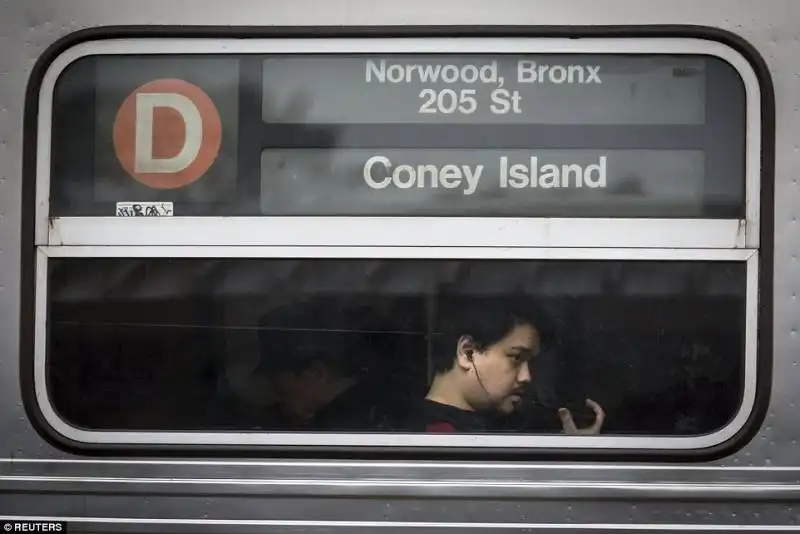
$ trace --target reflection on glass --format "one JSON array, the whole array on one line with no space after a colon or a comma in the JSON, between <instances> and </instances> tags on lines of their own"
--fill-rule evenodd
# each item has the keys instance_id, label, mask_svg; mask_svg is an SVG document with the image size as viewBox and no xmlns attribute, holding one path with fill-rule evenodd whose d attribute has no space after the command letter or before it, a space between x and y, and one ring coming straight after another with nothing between
<instances>
[{"instance_id":1,"label":"reflection on glass","mask_svg":"<svg viewBox=\"0 0 800 534\"><path fill-rule=\"evenodd\" d=\"M48 373L53 406L66 421L81 427L104 430L258 430L313 431L559 433L577 429L605 435L698 435L723 427L738 409L743 384L745 276L744 264L723 262L295 259L51 259Z\"/></svg>"},{"instance_id":2,"label":"reflection on glass","mask_svg":"<svg viewBox=\"0 0 800 534\"><path fill-rule=\"evenodd\" d=\"M55 85L52 123L51 216L114 216L117 202L174 202L173 216L212 216L419 215L493 217L668 217L735 218L744 215L746 114L745 88L735 68L720 59L702 56L560 54L556 55L332 55L130 55L85 57L68 66ZM425 177L413 176L401 166L434 168Z\"/></svg>"}]
</instances>

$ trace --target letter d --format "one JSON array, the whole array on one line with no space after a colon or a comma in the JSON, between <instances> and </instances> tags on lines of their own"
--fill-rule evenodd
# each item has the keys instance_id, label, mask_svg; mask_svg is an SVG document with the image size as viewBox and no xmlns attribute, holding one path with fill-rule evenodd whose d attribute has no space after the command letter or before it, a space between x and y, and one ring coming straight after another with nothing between
<instances>
[{"instance_id":1,"label":"letter d","mask_svg":"<svg viewBox=\"0 0 800 534\"><path fill-rule=\"evenodd\" d=\"M185 169L195 160L201 148L203 139L202 118L197 106L187 97L176 93L138 93L136 98L135 165L135 173L176 173ZM185 137L183 146L178 154L170 158L153 158L154 123L155 107L170 108L178 112L181 116L185 126Z\"/></svg>"},{"instance_id":2,"label":"letter d","mask_svg":"<svg viewBox=\"0 0 800 534\"><path fill-rule=\"evenodd\" d=\"M148 187L159 189L175 189L187 186L203 176L211 168L220 151L223 131L219 112L210 97L200 87L179 79L158 79L140 86L126 97L119 109L113 125L113 140L115 153L123 169L134 179Z\"/></svg>"},{"instance_id":3,"label":"letter d","mask_svg":"<svg viewBox=\"0 0 800 534\"><path fill-rule=\"evenodd\" d=\"M599 163L588 165L585 170L584 183L589 187L593 188L606 187L606 167L607 157L602 155L599 159ZM591 175L596 171L598 176L595 178Z\"/></svg>"}]
</instances>

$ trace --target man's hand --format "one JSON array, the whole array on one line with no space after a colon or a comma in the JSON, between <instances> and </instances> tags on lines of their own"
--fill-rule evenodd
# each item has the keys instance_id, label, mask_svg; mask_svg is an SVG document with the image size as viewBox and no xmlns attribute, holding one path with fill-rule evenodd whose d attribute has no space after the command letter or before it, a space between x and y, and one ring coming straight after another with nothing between
<instances>
[{"instance_id":1,"label":"man's hand","mask_svg":"<svg viewBox=\"0 0 800 534\"><path fill-rule=\"evenodd\" d=\"M595 414L595 421L591 426L584 428L578 429L573 420L572 415L567 408L559 408L558 413L561 422L563 431L569 435L598 435L604 421L605 414L600 405L590 399L586 399L586 405L592 409Z\"/></svg>"}]
</instances>

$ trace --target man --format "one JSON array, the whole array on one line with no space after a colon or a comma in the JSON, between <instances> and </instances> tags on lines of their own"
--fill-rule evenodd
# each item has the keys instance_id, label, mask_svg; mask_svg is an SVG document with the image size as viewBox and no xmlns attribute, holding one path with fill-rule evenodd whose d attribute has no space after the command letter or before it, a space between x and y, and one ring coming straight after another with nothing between
<instances>
[{"instance_id":1,"label":"man","mask_svg":"<svg viewBox=\"0 0 800 534\"><path fill-rule=\"evenodd\" d=\"M326 331L300 331L262 326L259 332L261 362L258 371L265 374L273 389L278 409L269 427L278 429L335 430L347 431L373 429L381 425L381 412L375 401L377 395L372 391L373 381L368 379L372 357L365 333Z\"/></svg>"},{"instance_id":2,"label":"man","mask_svg":"<svg viewBox=\"0 0 800 534\"><path fill-rule=\"evenodd\" d=\"M434 343L434 379L414 424L415 429L427 432L482 432L488 429L487 415L491 413L510 414L519 402L524 388L531 378L529 362L552 338L552 329L545 315L532 305L495 298L486 301L478 298L450 297L443 302L438 314L442 323ZM595 423L588 428L578 430L568 409L562 407L558 412L563 430L569 434L597 434L602 426L604 415L599 405L587 399L587 404L596 414Z\"/></svg>"}]
</instances>

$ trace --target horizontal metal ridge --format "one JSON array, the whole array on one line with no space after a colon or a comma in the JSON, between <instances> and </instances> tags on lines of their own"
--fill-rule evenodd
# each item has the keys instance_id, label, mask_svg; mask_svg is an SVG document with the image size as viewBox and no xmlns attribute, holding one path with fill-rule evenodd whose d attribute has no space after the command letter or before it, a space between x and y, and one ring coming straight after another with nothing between
<instances>
[{"instance_id":1,"label":"horizontal metal ridge","mask_svg":"<svg viewBox=\"0 0 800 534\"><path fill-rule=\"evenodd\" d=\"M34 492L39 493L88 493L166 495L237 495L374 497L426 497L467 498L484 497L489 491L494 498L508 498L619 500L635 498L649 500L725 500L748 501L777 500L800 501L800 484L774 483L727 483L593 482L469 480L287 479L266 479L131 477L48 476L13 476L0 476L0 493Z\"/></svg>"}]
</instances>

